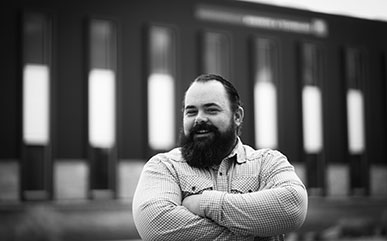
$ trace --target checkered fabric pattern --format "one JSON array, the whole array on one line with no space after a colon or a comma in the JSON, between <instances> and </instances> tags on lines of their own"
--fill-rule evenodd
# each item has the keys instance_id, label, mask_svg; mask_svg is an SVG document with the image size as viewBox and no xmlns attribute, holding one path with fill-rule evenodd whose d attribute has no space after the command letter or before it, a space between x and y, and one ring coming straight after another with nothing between
<instances>
[{"instance_id":1,"label":"checkered fabric pattern","mask_svg":"<svg viewBox=\"0 0 387 241\"><path fill-rule=\"evenodd\" d=\"M143 240L259 240L263 241L284 240L284 234L293 231L301 226L305 218L307 209L307 194L304 186L295 173L293 167L280 152L268 149L262 150L255 150L239 141L233 152L217 167L206 171L191 167L183 160L179 147L167 153L159 154L150 159L144 167L133 200L133 215L136 227ZM205 218L199 216L192 213L182 205L182 201L186 196L202 193L200 208L205 214Z\"/></svg>"}]
</instances>

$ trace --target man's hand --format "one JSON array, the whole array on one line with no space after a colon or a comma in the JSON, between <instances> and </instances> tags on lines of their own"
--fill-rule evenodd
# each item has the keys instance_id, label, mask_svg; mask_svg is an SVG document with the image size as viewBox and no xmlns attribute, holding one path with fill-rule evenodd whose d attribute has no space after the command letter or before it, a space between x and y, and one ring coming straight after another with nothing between
<instances>
[{"instance_id":1,"label":"man's hand","mask_svg":"<svg viewBox=\"0 0 387 241\"><path fill-rule=\"evenodd\" d=\"M206 216L203 214L205 213L200 212L200 204L201 194L197 194L195 195L191 195L187 197L183 200L182 205L187 208L187 209L193 213L202 217Z\"/></svg>"}]
</instances>

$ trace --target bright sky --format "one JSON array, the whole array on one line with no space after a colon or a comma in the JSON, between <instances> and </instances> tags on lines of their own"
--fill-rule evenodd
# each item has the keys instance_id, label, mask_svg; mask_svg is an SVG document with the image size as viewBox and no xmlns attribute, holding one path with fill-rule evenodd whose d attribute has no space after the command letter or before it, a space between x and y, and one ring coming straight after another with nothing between
<instances>
[{"instance_id":1,"label":"bright sky","mask_svg":"<svg viewBox=\"0 0 387 241\"><path fill-rule=\"evenodd\" d=\"M368 19L387 21L387 0L244 0L242 1L258 2L272 5L276 5L289 7L309 10L311 11L327 13L341 15L351 16Z\"/></svg>"}]
</instances>

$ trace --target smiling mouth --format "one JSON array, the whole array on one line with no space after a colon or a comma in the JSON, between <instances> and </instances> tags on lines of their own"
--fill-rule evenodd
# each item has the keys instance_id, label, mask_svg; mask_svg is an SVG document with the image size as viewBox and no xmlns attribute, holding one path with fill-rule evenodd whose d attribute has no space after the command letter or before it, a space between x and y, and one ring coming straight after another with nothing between
<instances>
[{"instance_id":1,"label":"smiling mouth","mask_svg":"<svg viewBox=\"0 0 387 241\"><path fill-rule=\"evenodd\" d=\"M216 132L216 127L205 123L204 123L194 126L191 130L191 135L195 138L210 138L214 136Z\"/></svg>"},{"instance_id":2,"label":"smiling mouth","mask_svg":"<svg viewBox=\"0 0 387 241\"><path fill-rule=\"evenodd\" d=\"M200 137L198 138L202 137L206 137L212 134L212 131L208 130L199 130L195 132L194 135L196 137Z\"/></svg>"},{"instance_id":3,"label":"smiling mouth","mask_svg":"<svg viewBox=\"0 0 387 241\"><path fill-rule=\"evenodd\" d=\"M199 130L195 133L198 134L205 134L211 132L208 130Z\"/></svg>"}]
</instances>

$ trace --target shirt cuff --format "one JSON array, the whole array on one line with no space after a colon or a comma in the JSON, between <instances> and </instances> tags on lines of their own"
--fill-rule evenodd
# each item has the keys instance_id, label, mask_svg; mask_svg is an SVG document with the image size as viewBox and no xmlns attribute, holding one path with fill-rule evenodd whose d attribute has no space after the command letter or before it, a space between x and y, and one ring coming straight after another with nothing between
<instances>
[{"instance_id":1,"label":"shirt cuff","mask_svg":"<svg viewBox=\"0 0 387 241\"><path fill-rule=\"evenodd\" d=\"M222 217L221 212L222 214L222 209L224 197L226 193L225 192L215 191L204 191L201 198L199 207L201 213L204 213L205 217L209 218L210 219L219 224L220 224Z\"/></svg>"}]
</instances>

